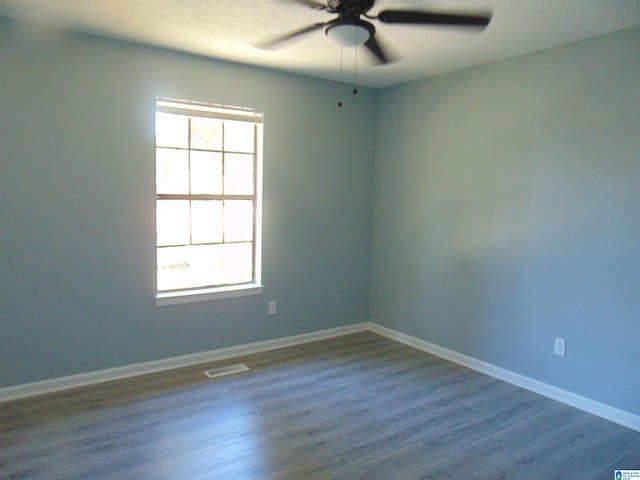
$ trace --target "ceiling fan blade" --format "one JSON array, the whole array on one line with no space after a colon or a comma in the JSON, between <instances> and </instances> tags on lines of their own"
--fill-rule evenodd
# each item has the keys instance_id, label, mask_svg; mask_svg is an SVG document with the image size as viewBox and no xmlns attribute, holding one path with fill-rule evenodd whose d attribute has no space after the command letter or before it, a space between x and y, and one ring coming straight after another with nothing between
<instances>
[{"instance_id":1,"label":"ceiling fan blade","mask_svg":"<svg viewBox=\"0 0 640 480\"><path fill-rule=\"evenodd\" d=\"M261 48L267 49L276 47L282 43L283 43L301 36L315 31L321 29L325 26L325 22L319 22L321 23L316 23L281 36L272 39L261 43L257 46Z\"/></svg>"},{"instance_id":2,"label":"ceiling fan blade","mask_svg":"<svg viewBox=\"0 0 640 480\"><path fill-rule=\"evenodd\" d=\"M464 26L485 27L489 24L492 15L486 14L471 15L448 13L440 13L420 11L402 11L386 10L379 13L377 17L381 22L388 23L434 25Z\"/></svg>"},{"instance_id":3,"label":"ceiling fan blade","mask_svg":"<svg viewBox=\"0 0 640 480\"><path fill-rule=\"evenodd\" d=\"M327 10L327 5L315 0L286 0L289 2L297 3L310 8L317 10Z\"/></svg>"},{"instance_id":4,"label":"ceiling fan blade","mask_svg":"<svg viewBox=\"0 0 640 480\"><path fill-rule=\"evenodd\" d=\"M363 45L378 59L379 63L384 64L392 62L394 60L388 55L383 48L377 40L375 36L371 36Z\"/></svg>"}]
</instances>

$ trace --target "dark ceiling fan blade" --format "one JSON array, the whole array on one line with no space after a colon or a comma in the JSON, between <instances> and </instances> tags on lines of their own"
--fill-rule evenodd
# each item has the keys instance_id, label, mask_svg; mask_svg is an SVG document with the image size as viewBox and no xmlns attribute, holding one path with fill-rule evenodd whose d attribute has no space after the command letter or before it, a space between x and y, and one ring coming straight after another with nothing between
<instances>
[{"instance_id":1,"label":"dark ceiling fan blade","mask_svg":"<svg viewBox=\"0 0 640 480\"><path fill-rule=\"evenodd\" d=\"M327 5L318 1L310 0L288 0L288 2L291 2L301 4L301 5L309 7L316 10L327 10Z\"/></svg>"},{"instance_id":2,"label":"dark ceiling fan blade","mask_svg":"<svg viewBox=\"0 0 640 480\"><path fill-rule=\"evenodd\" d=\"M325 26L325 22L320 22L308 26L289 33L261 43L256 46L266 49L277 47L280 44L288 41L298 37L321 29Z\"/></svg>"},{"instance_id":3,"label":"dark ceiling fan blade","mask_svg":"<svg viewBox=\"0 0 640 480\"><path fill-rule=\"evenodd\" d=\"M383 48L377 40L375 36L371 36L364 44L367 49L374 55L381 64L391 63L394 60L388 55Z\"/></svg>"},{"instance_id":4,"label":"dark ceiling fan blade","mask_svg":"<svg viewBox=\"0 0 640 480\"><path fill-rule=\"evenodd\" d=\"M441 13L418 11L398 11L386 10L379 13L377 17L381 22L388 23L434 25L464 26L485 27L488 25L491 19L491 15L487 14L470 15L447 13Z\"/></svg>"}]
</instances>

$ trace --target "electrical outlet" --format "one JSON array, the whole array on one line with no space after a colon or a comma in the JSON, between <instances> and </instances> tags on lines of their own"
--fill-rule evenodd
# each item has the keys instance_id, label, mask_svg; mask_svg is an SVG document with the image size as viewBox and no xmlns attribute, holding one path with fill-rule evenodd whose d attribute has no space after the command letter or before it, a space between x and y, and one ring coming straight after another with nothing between
<instances>
[{"instance_id":1,"label":"electrical outlet","mask_svg":"<svg viewBox=\"0 0 640 480\"><path fill-rule=\"evenodd\" d=\"M268 314L271 315L276 315L277 311L277 305L275 300L271 300L273 301L269 301L268 306Z\"/></svg>"},{"instance_id":2,"label":"electrical outlet","mask_svg":"<svg viewBox=\"0 0 640 480\"><path fill-rule=\"evenodd\" d=\"M554 353L557 355L561 356L565 356L566 352L566 340L561 338L556 338L555 340L554 349Z\"/></svg>"}]
</instances>

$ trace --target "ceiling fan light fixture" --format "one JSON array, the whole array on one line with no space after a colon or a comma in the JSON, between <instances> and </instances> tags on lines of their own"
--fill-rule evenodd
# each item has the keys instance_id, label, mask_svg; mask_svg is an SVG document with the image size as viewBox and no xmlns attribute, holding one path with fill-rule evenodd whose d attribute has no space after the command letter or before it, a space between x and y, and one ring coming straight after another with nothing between
<instances>
[{"instance_id":1,"label":"ceiling fan light fixture","mask_svg":"<svg viewBox=\"0 0 640 480\"><path fill-rule=\"evenodd\" d=\"M375 31L374 27L370 23L360 20L347 20L339 19L328 23L325 29L325 34L333 41L345 48L351 48L362 44L369 40Z\"/></svg>"}]
</instances>

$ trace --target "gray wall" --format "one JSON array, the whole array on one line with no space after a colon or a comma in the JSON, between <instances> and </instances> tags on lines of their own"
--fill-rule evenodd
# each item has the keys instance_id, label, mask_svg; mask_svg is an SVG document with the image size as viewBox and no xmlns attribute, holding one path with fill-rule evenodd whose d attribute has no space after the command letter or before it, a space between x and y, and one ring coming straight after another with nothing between
<instances>
[{"instance_id":1,"label":"gray wall","mask_svg":"<svg viewBox=\"0 0 640 480\"><path fill-rule=\"evenodd\" d=\"M369 304L371 208L375 92L364 88L340 110L336 105L340 89L339 84L230 64L86 36L29 28L0 18L0 387L315 331L368 320ZM158 308L154 307L155 269L154 101L157 95L254 107L265 114L263 280L266 292L261 296ZM267 301L278 300L278 316L267 317Z\"/></svg>"},{"instance_id":2,"label":"gray wall","mask_svg":"<svg viewBox=\"0 0 640 480\"><path fill-rule=\"evenodd\" d=\"M379 95L377 115L372 272L372 321L470 356L640 415L640 133L640 29L633 29L542 52L384 90ZM555 336L567 339L566 358L552 355Z\"/></svg>"}]
</instances>

